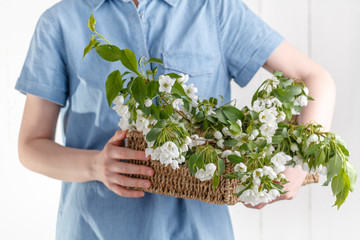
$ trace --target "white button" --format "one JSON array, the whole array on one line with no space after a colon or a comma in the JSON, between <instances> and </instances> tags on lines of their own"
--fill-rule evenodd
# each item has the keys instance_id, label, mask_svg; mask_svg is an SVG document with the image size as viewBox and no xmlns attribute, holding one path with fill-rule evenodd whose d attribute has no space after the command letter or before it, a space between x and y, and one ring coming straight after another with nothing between
<instances>
[{"instance_id":1,"label":"white button","mask_svg":"<svg viewBox=\"0 0 360 240\"><path fill-rule=\"evenodd\" d=\"M144 16L143 13L140 13L139 16L142 20Z\"/></svg>"}]
</instances>

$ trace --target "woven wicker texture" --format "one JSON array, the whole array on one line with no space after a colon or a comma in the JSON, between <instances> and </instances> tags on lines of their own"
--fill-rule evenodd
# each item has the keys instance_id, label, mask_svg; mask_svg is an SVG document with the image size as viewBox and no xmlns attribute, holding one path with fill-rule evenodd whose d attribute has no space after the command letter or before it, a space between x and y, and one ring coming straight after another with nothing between
<instances>
[{"instance_id":1,"label":"woven wicker texture","mask_svg":"<svg viewBox=\"0 0 360 240\"><path fill-rule=\"evenodd\" d=\"M151 187L147 189L141 189L147 192L173 196L175 197L202 201L208 203L233 205L237 203L237 196L233 195L234 194L238 179L228 179L223 176L221 176L219 185L214 191L212 187L212 181L201 181L191 174L187 166L181 164L179 169L173 170L170 165L166 167L158 161L153 160L149 161L131 160L127 160L127 162L149 166L154 169L154 173L152 177L134 174L129 174L127 176L144 179L149 179L151 183ZM145 141L142 133L138 132L128 132L126 139L126 147L136 150L140 150L144 151L146 147L146 141ZM312 175L309 174L303 185L318 181L318 176ZM225 168L225 173L231 173L234 166L235 165L227 161ZM141 188L131 188L134 189L139 189Z\"/></svg>"}]
</instances>

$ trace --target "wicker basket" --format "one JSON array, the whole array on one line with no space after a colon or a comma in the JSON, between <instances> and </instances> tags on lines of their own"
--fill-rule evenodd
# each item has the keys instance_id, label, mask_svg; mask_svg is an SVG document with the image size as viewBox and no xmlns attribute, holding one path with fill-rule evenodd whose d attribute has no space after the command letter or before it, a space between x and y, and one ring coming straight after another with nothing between
<instances>
[{"instance_id":1,"label":"wicker basket","mask_svg":"<svg viewBox=\"0 0 360 240\"><path fill-rule=\"evenodd\" d=\"M234 205L238 203L237 196L233 194L237 185L238 179L228 179L221 175L219 185L214 191L212 187L212 181L201 181L191 174L187 166L180 164L179 169L173 170L170 165L166 167L158 161L150 160L151 161L131 160L126 160L128 162L150 166L154 171L153 177L143 176L145 175L130 174L127 176L144 179L149 179L151 183L151 187L146 189L140 189L147 192L173 196L175 197L202 201L208 203ZM126 147L136 150L140 150L144 151L146 147L146 142L141 132L128 132L126 139ZM308 174L303 184L304 185L311 183L318 182L320 177L317 175ZM231 173L234 166L231 162L226 162L225 169L225 173ZM140 188L131 188L135 190Z\"/></svg>"}]
</instances>

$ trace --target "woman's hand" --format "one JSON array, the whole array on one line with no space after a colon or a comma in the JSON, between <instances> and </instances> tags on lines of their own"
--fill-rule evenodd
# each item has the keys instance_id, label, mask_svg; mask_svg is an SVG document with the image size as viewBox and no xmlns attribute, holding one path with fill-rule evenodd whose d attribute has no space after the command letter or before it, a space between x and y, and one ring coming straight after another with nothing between
<instances>
[{"instance_id":1,"label":"woman's hand","mask_svg":"<svg viewBox=\"0 0 360 240\"><path fill-rule=\"evenodd\" d=\"M147 166L128 163L121 161L123 159L132 159L145 161L149 161L150 158L145 156L145 151L138 151L122 147L126 136L127 131L118 130L110 140L108 141L103 150L98 153L95 158L93 169L94 178L99 181L103 182L105 186L118 195L125 197L144 197L144 191L126 189L125 187L132 187L149 188L151 184L149 180L128 177L121 174L139 174L149 176L153 176L153 169Z\"/></svg>"},{"instance_id":2,"label":"woman's hand","mask_svg":"<svg viewBox=\"0 0 360 240\"><path fill-rule=\"evenodd\" d=\"M281 194L279 197L272 201L268 203L263 203L253 206L249 204L243 204L247 207L257 209L261 209L267 205L281 200L291 200L295 198L306 177L307 173L300 168L287 168L282 172L289 183L285 184L284 187L284 191L288 191L284 194Z\"/></svg>"}]
</instances>

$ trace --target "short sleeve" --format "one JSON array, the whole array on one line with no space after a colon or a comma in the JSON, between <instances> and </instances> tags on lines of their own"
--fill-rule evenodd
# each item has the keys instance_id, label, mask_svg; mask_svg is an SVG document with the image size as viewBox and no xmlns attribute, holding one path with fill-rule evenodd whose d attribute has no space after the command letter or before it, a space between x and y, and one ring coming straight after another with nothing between
<instances>
[{"instance_id":1,"label":"short sleeve","mask_svg":"<svg viewBox=\"0 0 360 240\"><path fill-rule=\"evenodd\" d=\"M30 45L25 62L20 75L16 83L15 89L16 89L23 93L27 93L35 95L53 102L62 106L66 105L67 93L68 92L67 75L64 60L64 53L59 23L55 21L48 9L40 18L38 22L33 36Z\"/></svg>"},{"instance_id":2,"label":"short sleeve","mask_svg":"<svg viewBox=\"0 0 360 240\"><path fill-rule=\"evenodd\" d=\"M283 40L282 36L274 30L253 12L240 0L220 0L218 7L219 38L226 67L229 74L242 87L246 85L265 62L270 55Z\"/></svg>"}]
</instances>

